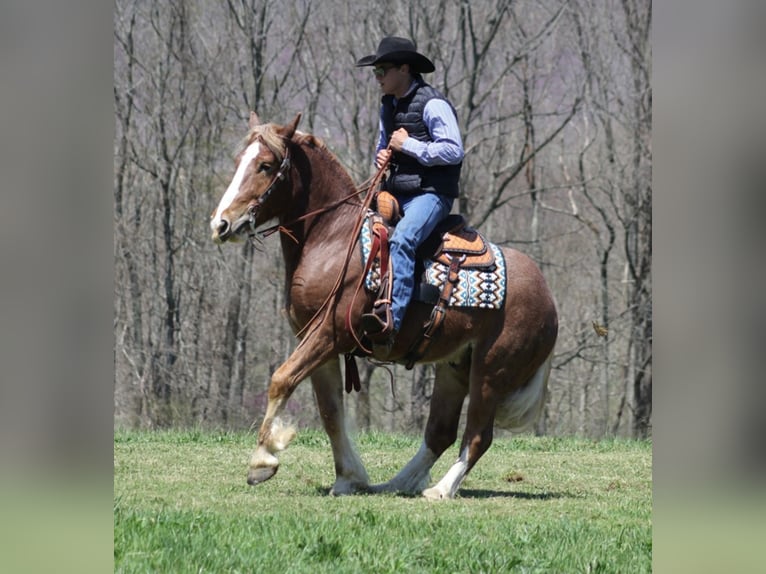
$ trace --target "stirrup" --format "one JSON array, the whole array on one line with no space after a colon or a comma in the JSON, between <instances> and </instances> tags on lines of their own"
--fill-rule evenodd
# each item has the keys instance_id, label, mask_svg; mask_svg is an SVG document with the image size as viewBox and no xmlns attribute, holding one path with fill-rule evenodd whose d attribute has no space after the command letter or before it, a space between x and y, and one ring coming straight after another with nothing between
<instances>
[{"instance_id":1,"label":"stirrup","mask_svg":"<svg viewBox=\"0 0 766 574\"><path fill-rule=\"evenodd\" d=\"M377 300L375 300L371 313L366 313L361 316L361 321L362 329L370 340L374 343L389 343L394 333L394 322L391 308L392 300L393 274L392 266L390 266L381 279Z\"/></svg>"},{"instance_id":2,"label":"stirrup","mask_svg":"<svg viewBox=\"0 0 766 574\"><path fill-rule=\"evenodd\" d=\"M373 312L361 315L361 323L363 331L372 342L385 342L392 336L394 329L390 301L385 300L375 302L373 308Z\"/></svg>"}]
</instances>

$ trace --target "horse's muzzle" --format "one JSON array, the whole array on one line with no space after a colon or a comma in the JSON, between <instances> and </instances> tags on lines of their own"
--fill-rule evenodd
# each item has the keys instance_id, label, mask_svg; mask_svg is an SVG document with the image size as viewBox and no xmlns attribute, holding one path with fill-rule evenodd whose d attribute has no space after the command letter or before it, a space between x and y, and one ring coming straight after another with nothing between
<instances>
[{"instance_id":1,"label":"horse's muzzle","mask_svg":"<svg viewBox=\"0 0 766 574\"><path fill-rule=\"evenodd\" d=\"M214 230L212 238L217 243L223 243L230 237L231 233L231 226L229 222L225 219L221 219L217 226Z\"/></svg>"}]
</instances>

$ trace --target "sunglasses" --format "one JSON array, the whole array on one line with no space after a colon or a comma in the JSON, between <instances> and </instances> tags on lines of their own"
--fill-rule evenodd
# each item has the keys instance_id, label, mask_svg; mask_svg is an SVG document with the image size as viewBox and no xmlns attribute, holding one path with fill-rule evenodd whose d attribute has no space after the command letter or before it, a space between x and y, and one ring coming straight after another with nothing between
<instances>
[{"instance_id":1,"label":"sunglasses","mask_svg":"<svg viewBox=\"0 0 766 574\"><path fill-rule=\"evenodd\" d=\"M373 68L373 72L375 76L376 77L380 78L386 75L387 71L398 66L392 65L383 66L381 65L382 66L377 66Z\"/></svg>"}]
</instances>

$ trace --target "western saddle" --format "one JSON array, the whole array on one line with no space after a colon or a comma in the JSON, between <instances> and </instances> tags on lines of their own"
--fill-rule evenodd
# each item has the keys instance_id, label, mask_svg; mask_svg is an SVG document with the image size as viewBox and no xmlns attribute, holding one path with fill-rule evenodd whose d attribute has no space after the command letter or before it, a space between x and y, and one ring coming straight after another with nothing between
<instances>
[{"instance_id":1,"label":"western saddle","mask_svg":"<svg viewBox=\"0 0 766 574\"><path fill-rule=\"evenodd\" d=\"M421 333L409 350L406 356L406 369L412 369L415 363L423 356L442 325L453 291L459 280L459 270L464 269L479 269L492 268L495 264L493 252L483 237L474 229L470 228L461 214L451 214L440 223L417 251L418 265L422 268L420 261L427 260L438 262L447 268L447 279L440 290L431 284L418 283L412 299L434 305L429 320L424 323ZM385 191L379 191L376 200L377 209L372 221L372 247L365 270L365 276L376 260L380 266L381 283L374 309L391 300L391 271L388 259L388 238L399 217L398 204L393 196Z\"/></svg>"}]
</instances>

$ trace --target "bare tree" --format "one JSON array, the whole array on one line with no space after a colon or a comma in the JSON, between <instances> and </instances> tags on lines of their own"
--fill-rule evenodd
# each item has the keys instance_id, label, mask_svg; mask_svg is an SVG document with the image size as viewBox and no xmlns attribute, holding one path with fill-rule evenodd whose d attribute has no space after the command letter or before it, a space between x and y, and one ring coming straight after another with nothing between
<instances>
[{"instance_id":1,"label":"bare tree","mask_svg":"<svg viewBox=\"0 0 766 574\"><path fill-rule=\"evenodd\" d=\"M466 149L457 209L493 241L526 250L541 264L557 298L562 319L549 400L536 432L648 436L651 432L651 20L649 0L545 0L411 1L340 5L309 0L201 2L194 0L117 0L114 17L115 57L114 225L115 233L115 415L119 425L201 424L241 428L258 415L270 376L296 342L281 313L285 300L278 240L220 250L209 241L208 217L231 177L232 158L245 131L248 112L256 109L263 119L284 122L303 112L302 129L319 135L360 183L371 174L381 93L366 69L353 66L387 34L410 36L437 66L428 80L455 103ZM392 386L385 370L366 364L361 367L364 393L350 400L360 428L415 428L424 420L430 388L429 369L392 369L398 384ZM300 391L291 400L294 416L308 425L317 422L309 393Z\"/></svg>"}]
</instances>

